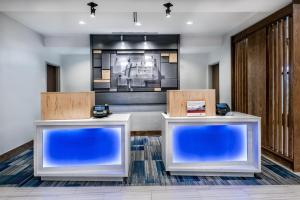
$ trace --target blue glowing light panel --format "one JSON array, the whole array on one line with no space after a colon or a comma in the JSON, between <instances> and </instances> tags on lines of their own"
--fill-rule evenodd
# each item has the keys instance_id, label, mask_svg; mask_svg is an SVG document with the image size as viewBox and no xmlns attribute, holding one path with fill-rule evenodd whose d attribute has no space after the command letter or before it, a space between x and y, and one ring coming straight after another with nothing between
<instances>
[{"instance_id":1,"label":"blue glowing light panel","mask_svg":"<svg viewBox=\"0 0 300 200\"><path fill-rule=\"evenodd\" d=\"M43 167L66 167L79 166L112 165L121 165L122 160L121 151L121 127L117 128L83 128L61 129L47 129L43 130Z\"/></svg>"},{"instance_id":2,"label":"blue glowing light panel","mask_svg":"<svg viewBox=\"0 0 300 200\"><path fill-rule=\"evenodd\" d=\"M243 161L247 161L247 125L197 125L193 126L175 126L173 129L172 139L173 143L172 147L173 155L173 163L183 163L206 162L224 162Z\"/></svg>"}]
</instances>

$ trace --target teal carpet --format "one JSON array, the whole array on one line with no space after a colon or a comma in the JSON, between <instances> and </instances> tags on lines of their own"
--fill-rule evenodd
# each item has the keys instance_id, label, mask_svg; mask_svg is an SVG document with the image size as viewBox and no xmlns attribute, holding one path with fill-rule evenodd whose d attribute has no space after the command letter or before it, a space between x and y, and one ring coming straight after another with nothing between
<instances>
[{"instance_id":1,"label":"teal carpet","mask_svg":"<svg viewBox=\"0 0 300 200\"><path fill-rule=\"evenodd\" d=\"M41 187L52 186L57 187L80 186L127 186L174 185L279 185L300 184L300 177L295 175L287 170L264 158L262 158L262 173L256 174L255 177L248 178L236 177L212 177L180 176L170 176L165 170L161 155L160 137L146 137L136 136L131 138L131 160L130 173L129 177L122 182L83 182L61 181L43 181L39 178L33 176L33 150L31 149L25 151L17 156L10 159L4 162L0 163L0 186L19 187Z\"/></svg>"}]
</instances>

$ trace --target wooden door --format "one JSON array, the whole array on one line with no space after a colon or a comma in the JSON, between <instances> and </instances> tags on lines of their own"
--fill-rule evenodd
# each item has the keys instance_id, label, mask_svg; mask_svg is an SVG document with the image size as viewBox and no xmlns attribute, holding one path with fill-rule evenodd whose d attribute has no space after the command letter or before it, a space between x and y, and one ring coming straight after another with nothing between
<instances>
[{"instance_id":1,"label":"wooden door","mask_svg":"<svg viewBox=\"0 0 300 200\"><path fill-rule=\"evenodd\" d=\"M220 97L219 90L220 92L219 85L219 63L217 64L209 66L211 67L211 73L212 85L212 89L215 89L216 97L216 103L220 103Z\"/></svg>"},{"instance_id":2,"label":"wooden door","mask_svg":"<svg viewBox=\"0 0 300 200\"><path fill-rule=\"evenodd\" d=\"M52 65L48 64L47 65L47 92L59 92L60 90L60 68L57 66Z\"/></svg>"}]
</instances>

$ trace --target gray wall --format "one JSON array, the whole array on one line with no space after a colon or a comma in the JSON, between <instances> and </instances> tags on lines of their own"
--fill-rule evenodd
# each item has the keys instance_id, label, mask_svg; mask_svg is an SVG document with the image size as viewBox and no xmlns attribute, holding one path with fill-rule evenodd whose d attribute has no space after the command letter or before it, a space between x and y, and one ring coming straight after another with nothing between
<instances>
[{"instance_id":1,"label":"gray wall","mask_svg":"<svg viewBox=\"0 0 300 200\"><path fill-rule=\"evenodd\" d=\"M62 78L61 87L62 91L74 92L85 91L89 91L90 89L90 75L91 77L90 68L90 56L88 55L63 55L61 59L62 67L61 74Z\"/></svg>"},{"instance_id":2,"label":"gray wall","mask_svg":"<svg viewBox=\"0 0 300 200\"><path fill-rule=\"evenodd\" d=\"M33 139L34 131L33 121L40 118L40 92L45 91L46 83L46 61L56 64L59 64L59 57L53 56L47 52L43 46L43 38L38 34L29 29L3 14L0 13L0 25L1 29L0 34L0 104L0 155L25 143Z\"/></svg>"},{"instance_id":3,"label":"gray wall","mask_svg":"<svg viewBox=\"0 0 300 200\"><path fill-rule=\"evenodd\" d=\"M205 89L207 88L208 68L208 54L181 54L180 57L180 89Z\"/></svg>"},{"instance_id":4,"label":"gray wall","mask_svg":"<svg viewBox=\"0 0 300 200\"><path fill-rule=\"evenodd\" d=\"M230 35L227 35L223 37L223 42L222 47L210 54L208 62L210 66L210 64L220 63L219 64L219 69L220 97L220 102L229 103L227 104L231 105L231 39Z\"/></svg>"}]
</instances>

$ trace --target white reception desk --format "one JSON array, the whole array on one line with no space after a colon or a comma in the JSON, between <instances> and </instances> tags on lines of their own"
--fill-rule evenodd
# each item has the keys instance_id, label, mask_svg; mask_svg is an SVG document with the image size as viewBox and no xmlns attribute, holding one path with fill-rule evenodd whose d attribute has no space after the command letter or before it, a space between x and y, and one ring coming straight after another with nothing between
<instances>
[{"instance_id":1,"label":"white reception desk","mask_svg":"<svg viewBox=\"0 0 300 200\"><path fill-rule=\"evenodd\" d=\"M129 164L130 158L130 114L113 114L108 117L99 119L67 120L40 120L35 122L36 128L36 132L34 142L34 175L39 176L44 180L86 180L121 181L124 177L128 177Z\"/></svg>"},{"instance_id":2,"label":"white reception desk","mask_svg":"<svg viewBox=\"0 0 300 200\"><path fill-rule=\"evenodd\" d=\"M259 117L239 113L235 113L231 116L192 117L170 117L166 114L162 113L162 155L166 170L173 175L212 176L252 176L256 173L261 172L261 152L260 144L261 126Z\"/></svg>"}]
</instances>

